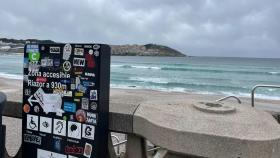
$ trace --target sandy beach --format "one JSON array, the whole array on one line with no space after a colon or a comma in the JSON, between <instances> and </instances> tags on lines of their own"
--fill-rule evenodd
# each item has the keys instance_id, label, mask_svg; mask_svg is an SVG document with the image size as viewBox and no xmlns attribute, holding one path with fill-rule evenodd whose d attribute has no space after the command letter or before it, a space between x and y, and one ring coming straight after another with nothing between
<instances>
[{"instance_id":1,"label":"sandy beach","mask_svg":"<svg viewBox=\"0 0 280 158\"><path fill-rule=\"evenodd\" d=\"M112 96L117 94L120 95L123 93L128 93L134 95L146 96L145 98L149 99L149 96L156 96L160 94L165 94L167 97L163 99L166 99L170 101L173 98L180 97L188 102L191 100L194 101L214 101L224 96L211 95L193 94L189 93L169 92L163 92L150 90L138 89L116 89L112 88L110 92ZM7 134L6 141L6 145L9 155L15 155L19 148L21 143L21 120L13 118L5 117L3 115L3 122L7 127L6 135ZM6 93L8 100L13 101L17 101L21 102L22 98L22 80L0 78L0 91ZM256 99L256 107L261 108L267 110L276 111L280 111L280 101L274 100L264 100ZM250 98L241 98L242 104L245 106L251 106L251 102ZM233 99L231 99L226 102L231 102L235 104L238 103ZM123 98L125 102L126 98Z\"/></svg>"}]
</instances>

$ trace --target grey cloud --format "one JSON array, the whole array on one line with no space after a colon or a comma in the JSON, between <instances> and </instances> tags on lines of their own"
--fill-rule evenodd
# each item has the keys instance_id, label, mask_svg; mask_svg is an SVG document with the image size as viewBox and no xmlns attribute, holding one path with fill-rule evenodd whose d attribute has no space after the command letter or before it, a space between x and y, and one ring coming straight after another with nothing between
<instances>
[{"instance_id":1,"label":"grey cloud","mask_svg":"<svg viewBox=\"0 0 280 158\"><path fill-rule=\"evenodd\" d=\"M151 1L135 0L124 0L120 1L112 0L83 0L79 1L69 0L50 0L46 1L30 0L25 1L17 0L0 2L0 37L50 39L62 42L98 42L114 44L136 44L155 43L167 45L186 53L190 55L201 56L233 56L256 57L280 57L280 23L278 19L280 14L280 2L277 0L244 0L240 1L232 0L155 0Z\"/></svg>"}]
</instances>

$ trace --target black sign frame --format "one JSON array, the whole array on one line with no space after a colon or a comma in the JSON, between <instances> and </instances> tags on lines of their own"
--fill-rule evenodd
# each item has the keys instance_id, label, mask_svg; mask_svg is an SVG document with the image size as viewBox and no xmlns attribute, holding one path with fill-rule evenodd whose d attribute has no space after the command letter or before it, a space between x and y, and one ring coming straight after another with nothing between
<instances>
[{"instance_id":1,"label":"black sign frame","mask_svg":"<svg viewBox=\"0 0 280 158\"><path fill-rule=\"evenodd\" d=\"M60 158L104 158L108 157L108 131L110 76L110 71L111 49L108 45L100 44L81 44L77 43L71 44L58 43L50 44L37 44L26 44L24 50L24 71L22 115L22 158L43 158L47 157ZM54 134L55 126L55 121L60 120L66 123L64 135ZM80 136L73 136L68 132L73 130L69 128L70 121L74 127L79 127L80 132ZM90 129L94 125L93 140L91 136L84 137L83 133L85 129ZM51 132L43 131L41 127L43 123L47 123L51 124ZM81 87L78 83L78 88L72 91L71 87L74 81L77 86L77 78L82 81ZM55 85L60 83L66 85L64 88L59 87L62 92L54 93L56 89ZM55 105L56 98L62 109L56 108L56 115L53 110ZM84 100L89 103L86 111L81 107ZM69 61L72 69L67 72L69 68ZM86 120L82 117L85 111ZM51 119L51 123L47 121L43 122L42 120L48 120ZM59 99L58 94L61 94L61 100ZM45 105L52 105L52 110L51 108ZM51 85L47 88L47 82ZM64 99L67 94L68 99ZM82 114L77 114L79 110ZM55 79L49 76L55 76ZM95 61L94 65L92 59ZM42 72L40 74L35 72ZM94 120L91 122L88 120Z\"/></svg>"}]
</instances>

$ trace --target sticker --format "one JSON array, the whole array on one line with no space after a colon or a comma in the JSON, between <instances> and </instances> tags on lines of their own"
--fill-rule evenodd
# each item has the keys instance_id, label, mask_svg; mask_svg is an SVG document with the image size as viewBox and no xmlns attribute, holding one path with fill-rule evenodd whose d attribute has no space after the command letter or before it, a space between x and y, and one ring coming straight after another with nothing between
<instances>
[{"instance_id":1,"label":"sticker","mask_svg":"<svg viewBox=\"0 0 280 158\"><path fill-rule=\"evenodd\" d=\"M63 91L63 96L66 97L72 97L73 96L72 91Z\"/></svg>"},{"instance_id":2,"label":"sticker","mask_svg":"<svg viewBox=\"0 0 280 158\"><path fill-rule=\"evenodd\" d=\"M75 90L76 88L76 84L71 84L70 86L71 90Z\"/></svg>"},{"instance_id":3,"label":"sticker","mask_svg":"<svg viewBox=\"0 0 280 158\"><path fill-rule=\"evenodd\" d=\"M57 113L58 116L62 115L60 114L65 112L61 109L62 101L62 99L60 94L46 94L41 87L35 93L28 98L28 101L31 106L33 106L33 102L39 103L39 104L42 108L45 113L48 114L49 112L53 112ZM36 99L31 99L34 98Z\"/></svg>"},{"instance_id":4,"label":"sticker","mask_svg":"<svg viewBox=\"0 0 280 158\"><path fill-rule=\"evenodd\" d=\"M67 119L67 116L63 116L63 120L67 121L68 117Z\"/></svg>"},{"instance_id":5,"label":"sticker","mask_svg":"<svg viewBox=\"0 0 280 158\"><path fill-rule=\"evenodd\" d=\"M40 117L40 131L46 133L52 133L52 118L42 117Z\"/></svg>"},{"instance_id":6,"label":"sticker","mask_svg":"<svg viewBox=\"0 0 280 158\"><path fill-rule=\"evenodd\" d=\"M100 52L96 50L95 52L94 50L94 56L98 57L100 53L98 53Z\"/></svg>"},{"instance_id":7,"label":"sticker","mask_svg":"<svg viewBox=\"0 0 280 158\"><path fill-rule=\"evenodd\" d=\"M28 68L29 60L28 58L24 58L24 66L22 67L27 68Z\"/></svg>"},{"instance_id":8,"label":"sticker","mask_svg":"<svg viewBox=\"0 0 280 158\"><path fill-rule=\"evenodd\" d=\"M90 90L90 100L98 101L97 100L97 90Z\"/></svg>"},{"instance_id":9,"label":"sticker","mask_svg":"<svg viewBox=\"0 0 280 158\"><path fill-rule=\"evenodd\" d=\"M95 68L96 66L95 61L93 57L93 50L89 50L88 54L85 55L85 58L87 62L87 67L90 68Z\"/></svg>"},{"instance_id":10,"label":"sticker","mask_svg":"<svg viewBox=\"0 0 280 158\"><path fill-rule=\"evenodd\" d=\"M83 147L78 147L74 145L72 146L68 146L68 144L65 148L65 153L68 154L73 154L82 155L84 151Z\"/></svg>"},{"instance_id":11,"label":"sticker","mask_svg":"<svg viewBox=\"0 0 280 158\"><path fill-rule=\"evenodd\" d=\"M54 58L53 61L53 63L55 67L59 67L60 65L60 59L58 58Z\"/></svg>"},{"instance_id":12,"label":"sticker","mask_svg":"<svg viewBox=\"0 0 280 158\"><path fill-rule=\"evenodd\" d=\"M79 158L71 155L68 155L68 158Z\"/></svg>"},{"instance_id":13,"label":"sticker","mask_svg":"<svg viewBox=\"0 0 280 158\"><path fill-rule=\"evenodd\" d=\"M41 59L41 66L44 67L53 67L53 59L45 58L43 59Z\"/></svg>"},{"instance_id":14,"label":"sticker","mask_svg":"<svg viewBox=\"0 0 280 158\"><path fill-rule=\"evenodd\" d=\"M90 107L91 110L97 110L97 103L95 102L91 102Z\"/></svg>"},{"instance_id":15,"label":"sticker","mask_svg":"<svg viewBox=\"0 0 280 158\"><path fill-rule=\"evenodd\" d=\"M33 143L31 144L41 145L42 139L42 137L34 135L28 134L24 134L24 139L23 137L24 141L24 142Z\"/></svg>"},{"instance_id":16,"label":"sticker","mask_svg":"<svg viewBox=\"0 0 280 158\"><path fill-rule=\"evenodd\" d=\"M50 47L50 53L56 54L60 54L60 47Z\"/></svg>"},{"instance_id":17,"label":"sticker","mask_svg":"<svg viewBox=\"0 0 280 158\"><path fill-rule=\"evenodd\" d=\"M82 123L85 122L87 117L86 116L86 112L84 110L81 109L77 110L76 115L76 117L77 121Z\"/></svg>"},{"instance_id":18,"label":"sticker","mask_svg":"<svg viewBox=\"0 0 280 158\"><path fill-rule=\"evenodd\" d=\"M92 157L91 156L92 150L92 145L88 143L86 143L84 149L84 154L83 155L88 158Z\"/></svg>"},{"instance_id":19,"label":"sticker","mask_svg":"<svg viewBox=\"0 0 280 158\"><path fill-rule=\"evenodd\" d=\"M79 77L76 77L75 79L76 89L78 89L78 87L81 83L81 81Z\"/></svg>"},{"instance_id":20,"label":"sticker","mask_svg":"<svg viewBox=\"0 0 280 158\"><path fill-rule=\"evenodd\" d=\"M40 57L40 53L38 52L29 52L28 57L29 57L29 61L34 62L35 62L39 61Z\"/></svg>"},{"instance_id":21,"label":"sticker","mask_svg":"<svg viewBox=\"0 0 280 158\"><path fill-rule=\"evenodd\" d=\"M65 61L63 64L63 69L65 72L69 72L71 70L71 66L72 67L70 62L69 61Z\"/></svg>"},{"instance_id":22,"label":"sticker","mask_svg":"<svg viewBox=\"0 0 280 158\"><path fill-rule=\"evenodd\" d=\"M26 51L27 53L32 52L39 52L39 45L32 45L28 44L26 47Z\"/></svg>"},{"instance_id":23,"label":"sticker","mask_svg":"<svg viewBox=\"0 0 280 158\"><path fill-rule=\"evenodd\" d=\"M64 111L71 112L75 113L76 111L76 103L68 102L64 102Z\"/></svg>"},{"instance_id":24,"label":"sticker","mask_svg":"<svg viewBox=\"0 0 280 158\"><path fill-rule=\"evenodd\" d=\"M93 73L85 72L85 76L91 77L95 77L95 74Z\"/></svg>"},{"instance_id":25,"label":"sticker","mask_svg":"<svg viewBox=\"0 0 280 158\"><path fill-rule=\"evenodd\" d=\"M88 110L89 108L89 99L87 98L82 98L82 102L81 105L82 107L81 108L85 110Z\"/></svg>"},{"instance_id":26,"label":"sticker","mask_svg":"<svg viewBox=\"0 0 280 158\"><path fill-rule=\"evenodd\" d=\"M24 92L25 96L30 96L31 94L31 89L25 89Z\"/></svg>"},{"instance_id":27,"label":"sticker","mask_svg":"<svg viewBox=\"0 0 280 158\"><path fill-rule=\"evenodd\" d=\"M63 52L63 59L65 60L69 60L71 54L72 48L70 44L66 44L64 47Z\"/></svg>"},{"instance_id":28,"label":"sticker","mask_svg":"<svg viewBox=\"0 0 280 158\"><path fill-rule=\"evenodd\" d=\"M83 73L83 68L81 67L74 67L74 71L73 69L75 75L82 75Z\"/></svg>"},{"instance_id":29,"label":"sticker","mask_svg":"<svg viewBox=\"0 0 280 158\"><path fill-rule=\"evenodd\" d=\"M31 130L38 131L38 116L32 115L27 114L27 117L26 128Z\"/></svg>"},{"instance_id":30,"label":"sticker","mask_svg":"<svg viewBox=\"0 0 280 158\"><path fill-rule=\"evenodd\" d=\"M78 84L77 89L79 92L86 93L87 89L86 87L81 84Z\"/></svg>"},{"instance_id":31,"label":"sticker","mask_svg":"<svg viewBox=\"0 0 280 158\"><path fill-rule=\"evenodd\" d=\"M75 103L76 102L80 102L80 99L74 98Z\"/></svg>"},{"instance_id":32,"label":"sticker","mask_svg":"<svg viewBox=\"0 0 280 158\"><path fill-rule=\"evenodd\" d=\"M98 114L94 113L87 112L86 115L86 123L92 124L96 125L97 123L97 115Z\"/></svg>"},{"instance_id":33,"label":"sticker","mask_svg":"<svg viewBox=\"0 0 280 158\"><path fill-rule=\"evenodd\" d=\"M92 48L92 45L84 45L84 48Z\"/></svg>"},{"instance_id":34,"label":"sticker","mask_svg":"<svg viewBox=\"0 0 280 158\"><path fill-rule=\"evenodd\" d=\"M96 44L94 44L92 48L95 50L98 50L100 47L100 45Z\"/></svg>"},{"instance_id":35,"label":"sticker","mask_svg":"<svg viewBox=\"0 0 280 158\"><path fill-rule=\"evenodd\" d=\"M29 79L29 75L23 75L23 80L26 84L27 83ZM31 73L30 71L29 73Z\"/></svg>"},{"instance_id":36,"label":"sticker","mask_svg":"<svg viewBox=\"0 0 280 158\"><path fill-rule=\"evenodd\" d=\"M53 129L53 134L62 136L66 136L66 122L65 120L55 119L54 120L53 124L54 122Z\"/></svg>"},{"instance_id":37,"label":"sticker","mask_svg":"<svg viewBox=\"0 0 280 158\"><path fill-rule=\"evenodd\" d=\"M95 85L95 83L94 82L84 81L83 80L83 85L86 87L94 87Z\"/></svg>"},{"instance_id":38,"label":"sticker","mask_svg":"<svg viewBox=\"0 0 280 158\"><path fill-rule=\"evenodd\" d=\"M75 96L78 97L82 97L83 95L83 93L81 92L75 92Z\"/></svg>"},{"instance_id":39,"label":"sticker","mask_svg":"<svg viewBox=\"0 0 280 158\"><path fill-rule=\"evenodd\" d=\"M82 137L84 138L94 140L95 130L95 126L84 124L83 124L82 128L83 126Z\"/></svg>"},{"instance_id":40,"label":"sticker","mask_svg":"<svg viewBox=\"0 0 280 158\"><path fill-rule=\"evenodd\" d=\"M40 67L40 65L38 65L38 62L30 62L28 66L28 71L31 72L38 72Z\"/></svg>"},{"instance_id":41,"label":"sticker","mask_svg":"<svg viewBox=\"0 0 280 158\"><path fill-rule=\"evenodd\" d=\"M39 82L43 83L47 82L47 78L39 76L39 77L36 78L36 82Z\"/></svg>"},{"instance_id":42,"label":"sticker","mask_svg":"<svg viewBox=\"0 0 280 158\"><path fill-rule=\"evenodd\" d=\"M74 58L73 61L73 66L82 67L86 66L85 65L85 59L83 58Z\"/></svg>"},{"instance_id":43,"label":"sticker","mask_svg":"<svg viewBox=\"0 0 280 158\"><path fill-rule=\"evenodd\" d=\"M40 111L40 110L39 106L34 106L34 111L35 113L39 113Z\"/></svg>"},{"instance_id":44,"label":"sticker","mask_svg":"<svg viewBox=\"0 0 280 158\"><path fill-rule=\"evenodd\" d=\"M68 137L74 138L77 139L81 139L81 123L76 122L68 121Z\"/></svg>"},{"instance_id":45,"label":"sticker","mask_svg":"<svg viewBox=\"0 0 280 158\"><path fill-rule=\"evenodd\" d=\"M74 51L74 55L76 55L83 56L84 54L84 49L82 48L75 48Z\"/></svg>"},{"instance_id":46,"label":"sticker","mask_svg":"<svg viewBox=\"0 0 280 158\"><path fill-rule=\"evenodd\" d=\"M24 114L25 113L29 113L30 111L30 106L27 104L26 103L23 107Z\"/></svg>"},{"instance_id":47,"label":"sticker","mask_svg":"<svg viewBox=\"0 0 280 158\"><path fill-rule=\"evenodd\" d=\"M66 84L70 84L71 82L71 80L69 79L64 79L60 80L61 83Z\"/></svg>"},{"instance_id":48,"label":"sticker","mask_svg":"<svg viewBox=\"0 0 280 158\"><path fill-rule=\"evenodd\" d=\"M67 158L67 156L62 154L57 153L45 150L39 149L37 149L37 158Z\"/></svg>"},{"instance_id":49,"label":"sticker","mask_svg":"<svg viewBox=\"0 0 280 158\"><path fill-rule=\"evenodd\" d=\"M61 140L59 139L54 139L53 144L54 148L56 152L61 152Z\"/></svg>"}]
</instances>

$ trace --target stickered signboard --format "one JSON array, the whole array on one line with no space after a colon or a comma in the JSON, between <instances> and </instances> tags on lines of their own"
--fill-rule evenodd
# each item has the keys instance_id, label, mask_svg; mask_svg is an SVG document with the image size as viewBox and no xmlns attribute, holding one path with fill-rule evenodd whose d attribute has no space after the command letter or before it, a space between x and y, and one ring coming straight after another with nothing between
<instances>
[{"instance_id":1,"label":"stickered signboard","mask_svg":"<svg viewBox=\"0 0 280 158\"><path fill-rule=\"evenodd\" d=\"M24 52L24 72L23 95L23 120L22 122L23 158L103 158L107 157L108 127L109 96L110 53L110 47L106 45L96 44L26 44Z\"/></svg>"}]
</instances>

